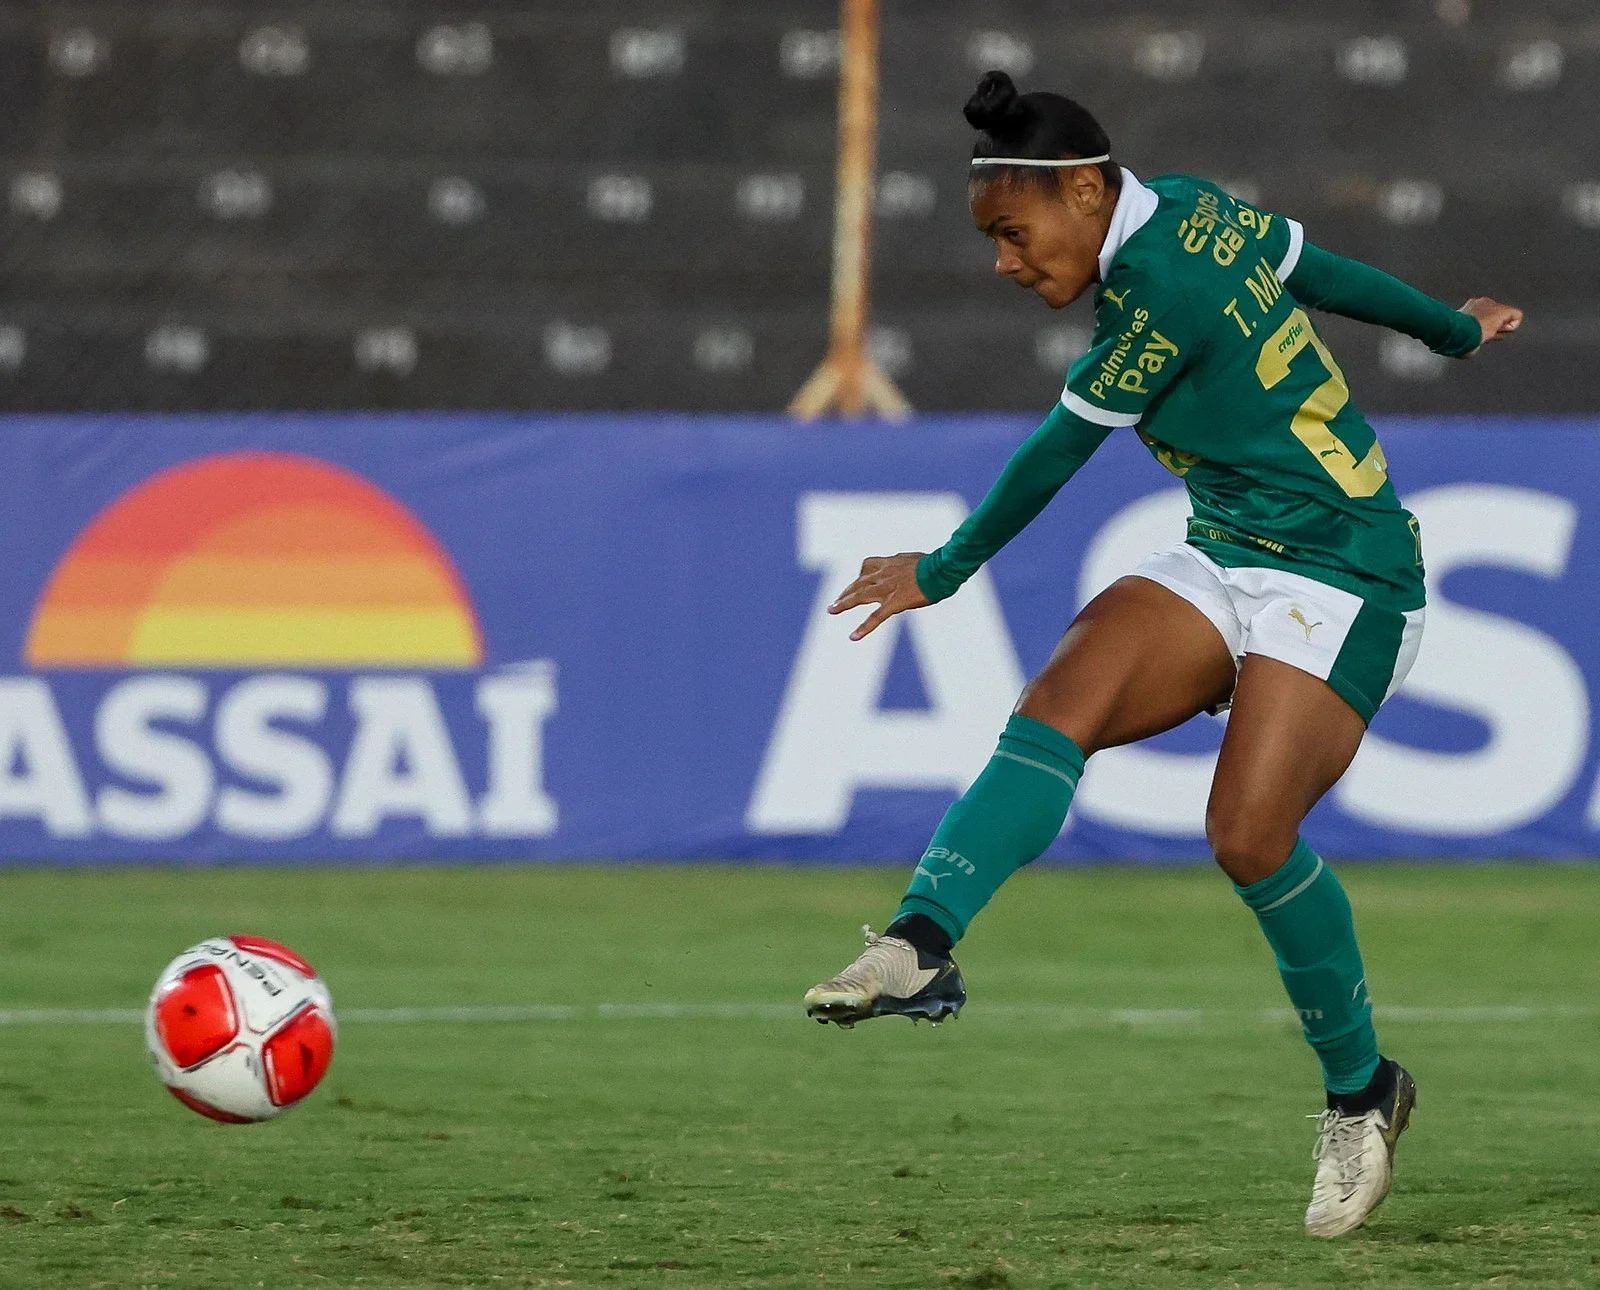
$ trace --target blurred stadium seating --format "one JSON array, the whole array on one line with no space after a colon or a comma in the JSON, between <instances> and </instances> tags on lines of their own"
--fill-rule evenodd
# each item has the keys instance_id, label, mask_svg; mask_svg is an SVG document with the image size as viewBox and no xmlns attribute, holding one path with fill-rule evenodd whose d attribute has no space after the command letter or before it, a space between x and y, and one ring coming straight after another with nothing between
<instances>
[{"instance_id":1,"label":"blurred stadium seating","mask_svg":"<svg viewBox=\"0 0 1600 1290\"><path fill-rule=\"evenodd\" d=\"M15 410L339 408L774 409L783 406L822 354L826 328L837 55L834 7L812 0L627 2L438 4L327 0L279 11L237 0L85 3L0 8L4 230L0 245L0 406ZM1081 98L1106 124L1120 159L1144 175L1179 169L1212 176L1303 222L1316 242L1382 265L1449 299L1490 292L1531 310L1517 358L1455 370L1399 338L1335 323L1327 330L1369 411L1558 413L1594 409L1600 392L1600 170L1593 124L1600 88L1600 28L1589 0L1342 0L1294 9L1264 0L1173 0L1127 8L1080 3L885 0L874 352L920 410L1044 407L1089 333L1083 305L1053 317L988 276L989 249L965 222L963 100L977 72L993 65Z\"/></svg>"}]
</instances>

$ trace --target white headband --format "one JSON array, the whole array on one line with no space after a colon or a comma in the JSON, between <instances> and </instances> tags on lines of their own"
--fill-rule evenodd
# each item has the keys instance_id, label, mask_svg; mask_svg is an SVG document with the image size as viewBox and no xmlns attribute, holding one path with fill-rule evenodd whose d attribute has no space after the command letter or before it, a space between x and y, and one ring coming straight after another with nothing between
<instances>
[{"instance_id":1,"label":"white headband","mask_svg":"<svg viewBox=\"0 0 1600 1290\"><path fill-rule=\"evenodd\" d=\"M990 166L1013 166L1047 168L1061 168L1102 163L1110 160L1110 153L1094 157L1069 159L1035 159L1000 157L973 158L971 162L971 167Z\"/></svg>"}]
</instances>

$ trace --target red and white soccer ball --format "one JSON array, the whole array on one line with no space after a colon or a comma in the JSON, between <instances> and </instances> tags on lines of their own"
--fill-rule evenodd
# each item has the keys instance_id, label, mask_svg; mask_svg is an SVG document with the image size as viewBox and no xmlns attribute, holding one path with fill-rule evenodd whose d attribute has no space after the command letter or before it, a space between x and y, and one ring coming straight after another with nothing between
<instances>
[{"instance_id":1,"label":"red and white soccer ball","mask_svg":"<svg viewBox=\"0 0 1600 1290\"><path fill-rule=\"evenodd\" d=\"M336 1028L329 991L308 962L284 945L254 936L231 936L202 941L174 959L157 980L146 1015L146 1043L159 1077L176 1098L201 1114L230 1124L271 1120L308 1095L326 1073L335 1047Z\"/></svg>"}]
</instances>

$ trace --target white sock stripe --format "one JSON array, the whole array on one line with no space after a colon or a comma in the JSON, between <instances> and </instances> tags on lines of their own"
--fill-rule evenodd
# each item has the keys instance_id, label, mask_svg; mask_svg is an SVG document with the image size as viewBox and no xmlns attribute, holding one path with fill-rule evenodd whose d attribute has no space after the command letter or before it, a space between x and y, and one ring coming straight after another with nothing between
<instances>
[{"instance_id":1,"label":"white sock stripe","mask_svg":"<svg viewBox=\"0 0 1600 1290\"><path fill-rule=\"evenodd\" d=\"M1259 915L1273 911L1285 904L1300 894L1312 884L1322 872L1324 867L1324 861L1319 857L1312 873L1304 880L1283 896L1255 912Z\"/></svg>"},{"instance_id":2,"label":"white sock stripe","mask_svg":"<svg viewBox=\"0 0 1600 1290\"><path fill-rule=\"evenodd\" d=\"M1025 765L1041 770L1062 780L1075 790L1078 783L1078 779L1061 770L1046 763L1032 759L1004 750L997 750L994 756L1007 758Z\"/></svg>"}]
</instances>

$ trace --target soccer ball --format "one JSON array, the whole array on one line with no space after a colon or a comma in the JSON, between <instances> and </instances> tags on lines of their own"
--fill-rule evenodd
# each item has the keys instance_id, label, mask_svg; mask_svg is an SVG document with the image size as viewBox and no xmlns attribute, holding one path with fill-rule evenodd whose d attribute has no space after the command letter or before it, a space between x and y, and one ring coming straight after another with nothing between
<instances>
[{"instance_id":1,"label":"soccer ball","mask_svg":"<svg viewBox=\"0 0 1600 1290\"><path fill-rule=\"evenodd\" d=\"M206 940L180 954L158 977L146 1014L146 1044L158 1076L177 1099L201 1114L226 1123L250 1123L274 1118L309 1094L324 1076L332 1057L337 1032L329 992L310 964L288 947L256 936L231 936Z\"/></svg>"}]
</instances>

